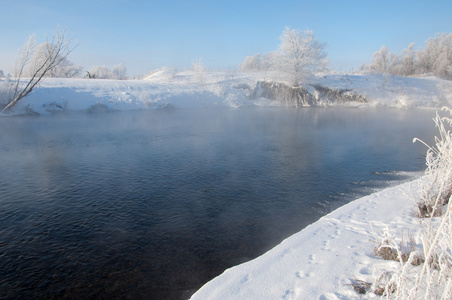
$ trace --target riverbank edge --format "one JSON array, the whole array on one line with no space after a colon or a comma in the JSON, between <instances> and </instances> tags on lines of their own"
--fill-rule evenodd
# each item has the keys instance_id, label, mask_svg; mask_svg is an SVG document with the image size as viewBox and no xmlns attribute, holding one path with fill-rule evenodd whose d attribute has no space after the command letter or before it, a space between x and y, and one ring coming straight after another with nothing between
<instances>
[{"instance_id":1,"label":"riverbank edge","mask_svg":"<svg viewBox=\"0 0 452 300\"><path fill-rule=\"evenodd\" d=\"M350 284L353 277L373 283L380 275L397 267L397 262L383 260L375 256L373 249L376 245L373 241L382 236L384 229L399 235L408 232L416 237L419 227L419 220L414 214L415 204L406 194L417 194L420 177L411 181L387 188L367 196L354 200L324 216L314 223L286 239L269 251L257 258L226 270L222 274L208 282L197 291L190 299L311 299L371 299L378 296L374 295L361 296L354 291Z\"/></svg>"}]
</instances>

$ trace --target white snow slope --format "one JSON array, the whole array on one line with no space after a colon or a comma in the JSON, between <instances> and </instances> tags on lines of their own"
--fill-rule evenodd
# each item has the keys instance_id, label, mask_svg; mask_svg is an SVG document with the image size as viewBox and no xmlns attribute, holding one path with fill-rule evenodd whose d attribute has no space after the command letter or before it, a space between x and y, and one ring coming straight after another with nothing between
<instances>
[{"instance_id":1,"label":"white snow slope","mask_svg":"<svg viewBox=\"0 0 452 300\"><path fill-rule=\"evenodd\" d=\"M406 239L408 232L415 237L419 227L419 220L413 216L415 204L404 195L404 191L415 193L418 181L416 180L396 187L392 187L354 201L332 212L284 241L260 257L229 269L206 284L192 296L190 300L253 299L356 299L376 299L381 297L371 293L360 295L349 285L354 277L372 283L385 272L395 270L398 264L394 261L387 261L375 256L373 250L377 245L374 240L381 240L384 231L387 227L393 235L401 237L403 232Z\"/></svg>"},{"instance_id":2,"label":"white snow slope","mask_svg":"<svg viewBox=\"0 0 452 300\"><path fill-rule=\"evenodd\" d=\"M89 109L136 110L170 107L179 108L213 106L227 107L258 106L274 106L285 105L280 102L266 99L249 99L250 89L255 88L257 80L270 80L269 75L264 73L243 73L179 71L163 68L153 73L142 80L65 79L45 78L33 92L19 102L14 109L14 114L33 111L41 114L52 113L63 110L85 110ZM433 77L419 78L407 78L391 76L369 75L328 75L314 78L306 84L310 91L315 92L309 84L319 84L337 89L350 89L367 97L369 104L351 104L355 106L380 106L404 108L409 107L432 107L436 108L452 103L452 82ZM273 80L278 80L278 76L272 76Z\"/></svg>"}]
</instances>

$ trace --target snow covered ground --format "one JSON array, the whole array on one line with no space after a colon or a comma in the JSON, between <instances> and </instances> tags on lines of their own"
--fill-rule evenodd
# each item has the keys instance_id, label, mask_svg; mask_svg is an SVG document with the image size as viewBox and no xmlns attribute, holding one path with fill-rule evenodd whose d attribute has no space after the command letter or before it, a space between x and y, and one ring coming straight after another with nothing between
<instances>
[{"instance_id":1,"label":"snow covered ground","mask_svg":"<svg viewBox=\"0 0 452 300\"><path fill-rule=\"evenodd\" d=\"M141 80L66 79L47 78L43 80L38 88L25 98L20 101L14 109L14 113L22 113L26 110L43 114L66 110L108 109L117 110L136 110L169 107L181 108L210 106L229 107L236 108L246 106L272 106L285 105L280 102L266 99L249 99L250 89L254 88L258 80L284 80L283 76L273 74L261 73L207 72L179 71L163 67ZM411 78L377 75L327 75L314 78L305 85L311 92L315 92L311 84L319 84L335 89L350 89L366 97L370 103L357 105L395 107L402 108L421 107L436 108L452 103L452 82L433 77L419 78Z\"/></svg>"},{"instance_id":2,"label":"snow covered ground","mask_svg":"<svg viewBox=\"0 0 452 300\"><path fill-rule=\"evenodd\" d=\"M378 246L373 240L381 240L386 227L394 236L401 237L404 233L406 240L409 232L415 239L419 228L419 219L413 216L415 205L404 193L416 193L418 180L398 185L354 201L332 212L284 241L260 257L229 269L206 284L192 296L191 300L224 299L326 299L372 299L381 297L371 293L360 295L349 285L354 277L372 283L385 272L394 270L399 264L394 261L387 261L375 256L374 247Z\"/></svg>"}]
</instances>

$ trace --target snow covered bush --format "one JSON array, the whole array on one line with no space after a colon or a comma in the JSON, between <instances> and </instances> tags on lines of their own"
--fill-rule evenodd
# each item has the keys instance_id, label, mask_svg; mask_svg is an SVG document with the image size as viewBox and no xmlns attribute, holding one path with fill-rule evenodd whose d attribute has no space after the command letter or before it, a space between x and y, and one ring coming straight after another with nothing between
<instances>
[{"instance_id":1,"label":"snow covered bush","mask_svg":"<svg viewBox=\"0 0 452 300\"><path fill-rule=\"evenodd\" d=\"M432 217L442 215L443 206L448 204L452 191L452 147L451 134L448 129L452 124L452 118L441 117L437 114L434 120L439 132L439 136L435 137L435 146L430 146L416 138L414 141L419 141L426 145L428 149L426 156L426 176L422 181L420 198L417 203L420 217ZM447 111L452 115L451 109L447 108L442 109Z\"/></svg>"},{"instance_id":2,"label":"snow covered bush","mask_svg":"<svg viewBox=\"0 0 452 300\"><path fill-rule=\"evenodd\" d=\"M91 78L94 79L106 79L127 80L128 78L127 72L127 68L124 64L120 63L122 64L115 65L111 71L107 66L96 66L92 67L85 77Z\"/></svg>"},{"instance_id":3,"label":"snow covered bush","mask_svg":"<svg viewBox=\"0 0 452 300\"><path fill-rule=\"evenodd\" d=\"M204 66L203 62L201 58L195 58L192 63L192 67L191 68L193 72L197 73L201 73L206 71L205 67Z\"/></svg>"},{"instance_id":4,"label":"snow covered bush","mask_svg":"<svg viewBox=\"0 0 452 300\"><path fill-rule=\"evenodd\" d=\"M452 110L448 108L442 109L449 113L449 117L441 117L438 113L434 120L439 131L439 136L435 137L435 146L429 146L423 142L428 148L426 158L427 172L420 182L419 197L415 200L419 209L419 214L421 218L420 245L423 256L423 265L414 267L413 262L416 258L416 252L412 251L407 258L403 259L402 249L395 243L388 241L388 246L396 250L400 265L386 285L385 294L388 299L452 299L452 201L450 201L452 189L452 134L450 130L452 123Z\"/></svg>"},{"instance_id":5,"label":"snow covered bush","mask_svg":"<svg viewBox=\"0 0 452 300\"><path fill-rule=\"evenodd\" d=\"M194 73L194 77L195 81L201 84L205 83L204 82L204 74L206 70L206 69L204 66L204 64L201 58L195 58L192 63L191 69Z\"/></svg>"}]
</instances>

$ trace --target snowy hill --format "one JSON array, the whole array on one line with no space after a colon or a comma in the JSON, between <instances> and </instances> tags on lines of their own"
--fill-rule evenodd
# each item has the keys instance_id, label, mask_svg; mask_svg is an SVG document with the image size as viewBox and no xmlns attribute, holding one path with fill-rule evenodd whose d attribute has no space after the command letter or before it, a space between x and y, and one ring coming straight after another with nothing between
<instances>
[{"instance_id":1,"label":"snowy hill","mask_svg":"<svg viewBox=\"0 0 452 300\"><path fill-rule=\"evenodd\" d=\"M97 109L130 110L153 109L171 106L178 108L212 106L226 107L261 106L273 106L288 105L282 101L267 99L258 96L252 97L259 81L280 81L277 76L271 76L265 73L239 73L178 71L164 68L154 72L142 80L63 79L47 78L28 96L20 101L15 109L15 113L22 113L26 111L32 111L40 114L51 113L63 110L82 110ZM392 76L370 75L327 75L322 77L317 77L306 83L303 87L316 98L319 105L335 105L335 103L325 102L313 86L320 86L335 90L348 90L367 99L367 103L353 103L354 106L379 106L403 108L435 108L452 104L452 82L433 77L421 78L409 78Z\"/></svg>"}]
</instances>

